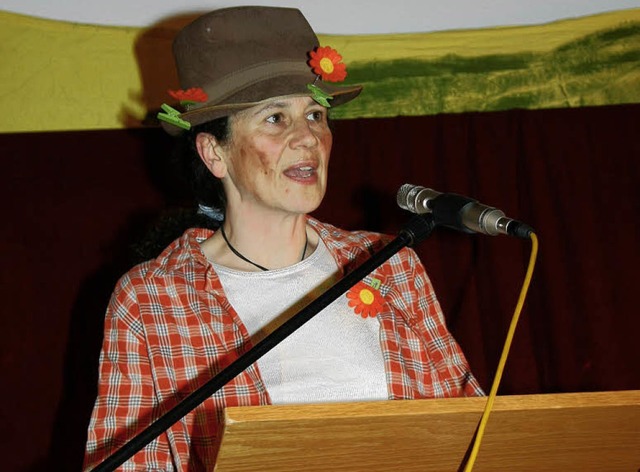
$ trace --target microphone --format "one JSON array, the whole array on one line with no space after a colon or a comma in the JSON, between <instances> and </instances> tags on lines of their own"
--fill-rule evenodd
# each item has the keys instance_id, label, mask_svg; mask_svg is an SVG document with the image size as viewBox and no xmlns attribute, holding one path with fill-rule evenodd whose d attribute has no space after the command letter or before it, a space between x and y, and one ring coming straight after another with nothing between
<instances>
[{"instance_id":1,"label":"microphone","mask_svg":"<svg viewBox=\"0 0 640 472\"><path fill-rule=\"evenodd\" d=\"M397 203L401 208L416 214L432 213L436 225L443 226L468 233L480 233L490 235L505 234L529 240L530 234L534 232L531 227L519 221L506 217L501 210L481 204L476 200L463 196L451 193L441 193L428 188L404 183L399 189L397 195Z\"/></svg>"}]
</instances>

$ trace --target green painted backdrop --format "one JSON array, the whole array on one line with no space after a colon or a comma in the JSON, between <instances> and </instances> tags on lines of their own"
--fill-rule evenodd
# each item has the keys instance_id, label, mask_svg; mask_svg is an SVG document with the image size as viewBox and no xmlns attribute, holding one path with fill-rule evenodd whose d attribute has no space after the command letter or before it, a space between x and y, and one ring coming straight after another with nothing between
<instances>
[{"instance_id":1,"label":"green painted backdrop","mask_svg":"<svg viewBox=\"0 0 640 472\"><path fill-rule=\"evenodd\" d=\"M321 42L337 49L343 56L348 68L347 82L364 84L366 88L359 99L334 111L335 118L378 117L498 110L514 108L555 108L640 102L640 9L631 9L534 26L511 27L416 34L335 36L320 35ZM166 90L178 88L171 55L171 41L176 31L194 17L176 17L145 29L83 25L40 19L0 11L0 53L2 60L0 71L0 132L38 131L135 127L154 122L151 118L162 103L170 101Z\"/></svg>"}]
</instances>

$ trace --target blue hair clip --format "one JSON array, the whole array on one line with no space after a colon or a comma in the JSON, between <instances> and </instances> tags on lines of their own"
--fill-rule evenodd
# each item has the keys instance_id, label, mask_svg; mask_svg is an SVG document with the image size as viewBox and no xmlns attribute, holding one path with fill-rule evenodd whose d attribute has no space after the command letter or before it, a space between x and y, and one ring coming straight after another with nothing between
<instances>
[{"instance_id":1,"label":"blue hair clip","mask_svg":"<svg viewBox=\"0 0 640 472\"><path fill-rule=\"evenodd\" d=\"M224 220L224 215L220 209L213 207L207 206L199 203L197 213L202 214L216 221L220 221L220 222Z\"/></svg>"}]
</instances>

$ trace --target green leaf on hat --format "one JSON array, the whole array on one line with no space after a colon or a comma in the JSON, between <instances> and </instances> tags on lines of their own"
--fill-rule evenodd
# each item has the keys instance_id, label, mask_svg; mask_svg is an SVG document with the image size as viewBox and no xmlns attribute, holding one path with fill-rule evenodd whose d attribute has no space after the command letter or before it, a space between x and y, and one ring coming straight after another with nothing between
<instances>
[{"instance_id":1,"label":"green leaf on hat","mask_svg":"<svg viewBox=\"0 0 640 472\"><path fill-rule=\"evenodd\" d=\"M307 84L307 88L312 92L311 98L318 103L323 106L327 108L331 107L329 100L333 99L332 96L313 84Z\"/></svg>"}]
</instances>

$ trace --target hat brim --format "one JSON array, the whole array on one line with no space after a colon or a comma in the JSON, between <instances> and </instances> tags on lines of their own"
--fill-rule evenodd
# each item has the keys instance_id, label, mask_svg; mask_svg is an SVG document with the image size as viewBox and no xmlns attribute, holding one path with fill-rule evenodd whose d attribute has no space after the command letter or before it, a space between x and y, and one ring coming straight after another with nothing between
<instances>
[{"instance_id":1,"label":"hat brim","mask_svg":"<svg viewBox=\"0 0 640 472\"><path fill-rule=\"evenodd\" d=\"M245 89L227 98L221 103L213 105L206 105L180 114L181 119L190 123L192 127L226 116L233 112L259 105L264 102L278 97L313 96L307 86L309 82L309 74L302 76L290 77L285 80L281 77L264 80ZM332 108L346 103L357 97L362 90L362 86L358 85L348 86L335 86L322 81L314 84L332 97L329 101ZM184 129L167 122L161 120L161 126L167 133L176 136L184 132Z\"/></svg>"}]
</instances>

